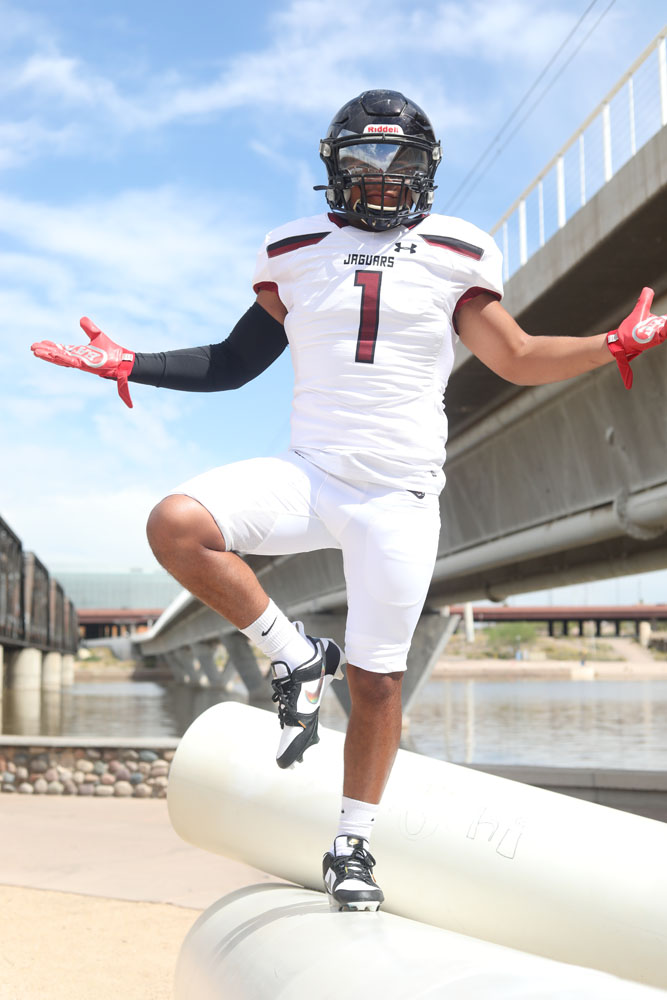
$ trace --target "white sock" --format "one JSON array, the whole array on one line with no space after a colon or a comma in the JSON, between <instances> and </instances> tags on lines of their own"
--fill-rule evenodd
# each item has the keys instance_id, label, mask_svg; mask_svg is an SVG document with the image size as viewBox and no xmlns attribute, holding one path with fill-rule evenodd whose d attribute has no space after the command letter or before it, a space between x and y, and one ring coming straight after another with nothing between
<instances>
[{"instance_id":1,"label":"white sock","mask_svg":"<svg viewBox=\"0 0 667 1000\"><path fill-rule=\"evenodd\" d=\"M302 635L280 610L271 598L266 609L255 622L240 631L272 661L277 676L287 676L289 668L294 669L311 658L314 652L312 643Z\"/></svg>"},{"instance_id":2,"label":"white sock","mask_svg":"<svg viewBox=\"0 0 667 1000\"><path fill-rule=\"evenodd\" d=\"M378 804L374 804L344 796L342 796L341 811L338 830L334 843L334 853L338 856L352 853L353 848L347 844L347 837L356 837L369 842L378 808Z\"/></svg>"}]
</instances>

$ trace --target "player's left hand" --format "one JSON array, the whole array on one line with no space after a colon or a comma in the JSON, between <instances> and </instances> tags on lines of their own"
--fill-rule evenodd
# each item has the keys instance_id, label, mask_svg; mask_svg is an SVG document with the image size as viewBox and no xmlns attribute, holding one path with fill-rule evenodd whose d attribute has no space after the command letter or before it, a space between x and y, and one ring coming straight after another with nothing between
<instances>
[{"instance_id":1,"label":"player's left hand","mask_svg":"<svg viewBox=\"0 0 667 1000\"><path fill-rule=\"evenodd\" d=\"M629 363L645 350L667 340L667 315L653 315L650 310L654 295L653 289L644 287L636 305L629 315L623 320L618 329L606 334L607 344L617 363L626 388L631 389L633 382L633 374Z\"/></svg>"}]
</instances>

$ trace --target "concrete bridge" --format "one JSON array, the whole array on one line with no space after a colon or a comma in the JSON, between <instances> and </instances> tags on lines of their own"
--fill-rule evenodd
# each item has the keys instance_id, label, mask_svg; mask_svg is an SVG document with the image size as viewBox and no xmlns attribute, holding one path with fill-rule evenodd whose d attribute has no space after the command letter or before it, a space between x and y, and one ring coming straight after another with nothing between
<instances>
[{"instance_id":1,"label":"concrete bridge","mask_svg":"<svg viewBox=\"0 0 667 1000\"><path fill-rule=\"evenodd\" d=\"M450 425L446 487L441 499L442 530L434 577L412 649L404 701L408 708L458 623L451 604L485 598L500 601L512 594L563 584L667 568L667 349L652 351L634 361L635 387L628 393L614 364L568 382L527 389L502 381L461 346L445 398ZM506 283L505 306L531 334L582 336L611 329L630 311L643 285L655 288L654 312L667 313L667 61L664 30L495 229L509 258L516 244L520 265ZM265 688L259 668L244 637L190 595L183 594L141 640L141 651L167 660L180 681L220 684L237 668L251 694ZM327 550L297 556L248 558L265 588L290 617L303 619L310 632L342 638L346 603L341 553ZM635 123L632 83L636 73L654 73L655 127L640 147L634 123L630 133L630 149L618 170L613 160L620 147L613 130L618 100L629 101ZM581 151L599 122L603 146L597 159L603 164L604 178L591 195L591 169ZM544 187L555 172L556 226L548 239ZM537 191L536 248L530 247L529 205ZM229 655L227 671L222 674L215 658L221 642ZM577 179L567 181L572 149L579 149ZM566 192L580 191L569 216ZM518 233L513 243L508 235L513 223Z\"/></svg>"},{"instance_id":2,"label":"concrete bridge","mask_svg":"<svg viewBox=\"0 0 667 1000\"><path fill-rule=\"evenodd\" d=\"M74 656L79 642L77 612L58 581L50 577L47 569L33 553L23 551L20 539L0 517L0 702L4 686L16 690L39 690L54 691L74 681Z\"/></svg>"}]
</instances>

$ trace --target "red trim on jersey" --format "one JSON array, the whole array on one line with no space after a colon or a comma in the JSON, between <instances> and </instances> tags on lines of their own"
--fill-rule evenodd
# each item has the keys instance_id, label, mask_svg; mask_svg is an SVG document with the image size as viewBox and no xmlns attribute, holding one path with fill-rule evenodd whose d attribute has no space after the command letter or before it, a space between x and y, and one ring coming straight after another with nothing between
<instances>
[{"instance_id":1,"label":"red trim on jersey","mask_svg":"<svg viewBox=\"0 0 667 1000\"><path fill-rule=\"evenodd\" d=\"M456 313L466 302L470 301L484 293L491 295L496 300L500 301L502 297L499 293L483 287L475 286L470 288L465 292L461 296L458 300L454 309L452 317L453 325L458 335L458 330L456 320Z\"/></svg>"},{"instance_id":2,"label":"red trim on jersey","mask_svg":"<svg viewBox=\"0 0 667 1000\"><path fill-rule=\"evenodd\" d=\"M422 239L430 245L451 250L462 255L472 258L479 261L482 257L484 252L482 248L458 239L451 237L433 235L419 234Z\"/></svg>"},{"instance_id":3,"label":"red trim on jersey","mask_svg":"<svg viewBox=\"0 0 667 1000\"><path fill-rule=\"evenodd\" d=\"M328 213L329 220L340 228L348 227L351 224L346 220L341 218L333 213Z\"/></svg>"},{"instance_id":4,"label":"red trim on jersey","mask_svg":"<svg viewBox=\"0 0 667 1000\"><path fill-rule=\"evenodd\" d=\"M289 237L271 244L267 246L267 257L272 258L297 249L316 244L329 235L329 231L317 233L305 234L299 236Z\"/></svg>"},{"instance_id":5,"label":"red trim on jersey","mask_svg":"<svg viewBox=\"0 0 667 1000\"><path fill-rule=\"evenodd\" d=\"M256 294L264 290L272 292L279 294L278 290L278 286L276 283L269 281L262 281L253 285L253 289Z\"/></svg>"}]
</instances>

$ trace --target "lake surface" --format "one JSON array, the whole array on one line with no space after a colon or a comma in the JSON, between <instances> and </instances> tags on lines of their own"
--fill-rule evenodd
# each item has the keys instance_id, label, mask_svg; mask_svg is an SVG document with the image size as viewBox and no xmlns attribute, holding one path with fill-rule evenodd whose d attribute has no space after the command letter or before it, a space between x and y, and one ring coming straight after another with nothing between
<instances>
[{"instance_id":1,"label":"lake surface","mask_svg":"<svg viewBox=\"0 0 667 1000\"><path fill-rule=\"evenodd\" d=\"M428 683L412 711L403 746L421 753L453 762L526 764L552 766L667 769L667 680L436 680ZM0 734L82 737L179 737L195 717L221 699L219 692L151 682L85 682L59 693L5 691ZM346 718L331 691L321 711L322 724L343 730ZM244 700L241 690L231 696Z\"/></svg>"}]
</instances>

